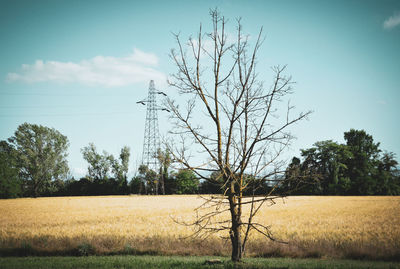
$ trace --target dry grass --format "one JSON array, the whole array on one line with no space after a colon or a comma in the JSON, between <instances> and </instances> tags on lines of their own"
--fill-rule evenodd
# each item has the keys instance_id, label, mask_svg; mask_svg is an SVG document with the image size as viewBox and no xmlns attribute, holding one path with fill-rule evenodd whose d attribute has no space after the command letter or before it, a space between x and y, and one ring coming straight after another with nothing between
<instances>
[{"instance_id":1,"label":"dry grass","mask_svg":"<svg viewBox=\"0 0 400 269\"><path fill-rule=\"evenodd\" d=\"M171 217L191 221L195 216L193 209L204 201L196 196L109 196L107 197L71 197L0 200L0 248L3 254L17 249L45 254L74 253L78 254L105 253L148 253L194 255L229 255L229 242L225 242L217 237L211 237L206 240L192 239L183 240L180 238L192 234L191 228L176 224ZM276 205L264 208L258 216L258 221L272 226L275 237L291 242L287 245L273 243L255 233L248 247L247 254L252 256L335 257L383 259L398 259L400 255L400 197L318 197L304 196L279 200Z\"/></svg>"}]
</instances>

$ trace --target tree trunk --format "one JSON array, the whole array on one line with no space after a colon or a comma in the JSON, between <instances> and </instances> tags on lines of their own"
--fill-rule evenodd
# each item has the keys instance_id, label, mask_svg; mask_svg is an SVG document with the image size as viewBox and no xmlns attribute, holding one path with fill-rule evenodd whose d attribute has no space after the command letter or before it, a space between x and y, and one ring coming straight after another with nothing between
<instances>
[{"instance_id":1,"label":"tree trunk","mask_svg":"<svg viewBox=\"0 0 400 269\"><path fill-rule=\"evenodd\" d=\"M240 212L238 209L237 198L235 195L234 184L232 181L230 189L230 194L228 197L230 207L231 217L232 222L231 223L230 237L231 241L232 249L232 255L231 257L232 261L237 262L241 260L242 256L242 242L240 229L241 223L241 219Z\"/></svg>"},{"instance_id":2,"label":"tree trunk","mask_svg":"<svg viewBox=\"0 0 400 269\"><path fill-rule=\"evenodd\" d=\"M37 181L34 179L33 180L33 197L36 198L38 197L39 193L38 188L39 190L39 185Z\"/></svg>"},{"instance_id":3,"label":"tree trunk","mask_svg":"<svg viewBox=\"0 0 400 269\"><path fill-rule=\"evenodd\" d=\"M242 256L242 246L240 230L240 226L238 225L237 224L235 228L232 222L232 228L230 232L231 243L232 247L232 253L231 257L232 261L237 262L241 260Z\"/></svg>"},{"instance_id":4,"label":"tree trunk","mask_svg":"<svg viewBox=\"0 0 400 269\"><path fill-rule=\"evenodd\" d=\"M161 191L164 196L165 194L165 175L163 171L164 170L162 166L160 168L160 181Z\"/></svg>"}]
</instances>

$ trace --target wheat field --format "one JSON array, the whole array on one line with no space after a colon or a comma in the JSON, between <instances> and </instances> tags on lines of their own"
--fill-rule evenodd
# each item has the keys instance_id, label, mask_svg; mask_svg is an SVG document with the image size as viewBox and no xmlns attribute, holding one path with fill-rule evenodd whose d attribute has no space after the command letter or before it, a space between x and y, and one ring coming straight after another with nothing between
<instances>
[{"instance_id":1,"label":"wheat field","mask_svg":"<svg viewBox=\"0 0 400 269\"><path fill-rule=\"evenodd\" d=\"M199 196L118 196L31 198L0 200L0 252L4 254L27 250L33 253L47 255L72 254L147 253L189 255L229 255L230 249L229 241L219 238L228 235L223 233L204 238L187 237L193 233L193 227L181 225L176 220L189 222L197 217L194 210L205 201ZM259 212L256 221L270 226L275 238L289 242L285 244L272 242L259 234L253 233L247 248L246 255L251 256L331 257L385 259L398 259L400 255L400 197L382 197L374 196L352 197L333 197L299 196L276 200L276 205L266 206ZM222 214L221 220L229 216Z\"/></svg>"}]
</instances>

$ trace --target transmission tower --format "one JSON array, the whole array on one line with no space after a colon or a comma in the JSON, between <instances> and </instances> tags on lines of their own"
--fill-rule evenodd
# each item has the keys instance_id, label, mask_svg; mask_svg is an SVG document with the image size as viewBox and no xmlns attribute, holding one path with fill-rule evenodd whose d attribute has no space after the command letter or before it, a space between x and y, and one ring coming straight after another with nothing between
<instances>
[{"instance_id":1,"label":"transmission tower","mask_svg":"<svg viewBox=\"0 0 400 269\"><path fill-rule=\"evenodd\" d=\"M144 137L142 159L142 164L146 165L150 169L157 172L158 171L158 167L157 152L160 147L160 143L158 123L158 110L166 110L161 108L157 106L156 101L156 94L161 94L165 96L166 94L155 89L154 81L151 79L149 86L148 95L147 99L137 102L138 104L147 105L146 117Z\"/></svg>"}]
</instances>

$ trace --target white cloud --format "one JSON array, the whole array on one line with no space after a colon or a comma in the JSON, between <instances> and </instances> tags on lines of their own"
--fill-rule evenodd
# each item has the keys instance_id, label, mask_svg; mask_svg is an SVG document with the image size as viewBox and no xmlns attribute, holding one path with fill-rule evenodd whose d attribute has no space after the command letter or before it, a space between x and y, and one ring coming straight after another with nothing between
<instances>
[{"instance_id":1,"label":"white cloud","mask_svg":"<svg viewBox=\"0 0 400 269\"><path fill-rule=\"evenodd\" d=\"M400 12L397 13L385 20L383 24L383 28L388 30L391 29L400 25Z\"/></svg>"},{"instance_id":2,"label":"white cloud","mask_svg":"<svg viewBox=\"0 0 400 269\"><path fill-rule=\"evenodd\" d=\"M113 87L124 86L136 83L147 82L154 79L158 83L163 83L167 80L165 74L157 70L158 62L157 56L151 53L147 53L135 48L132 53L125 57L115 57L97 56L91 59L78 62L69 62L47 61L38 60L33 64L23 64L21 70L16 73L8 73L6 80L10 82L20 81L28 83L47 82L72 83L78 83L91 86L98 86Z\"/></svg>"}]
</instances>

